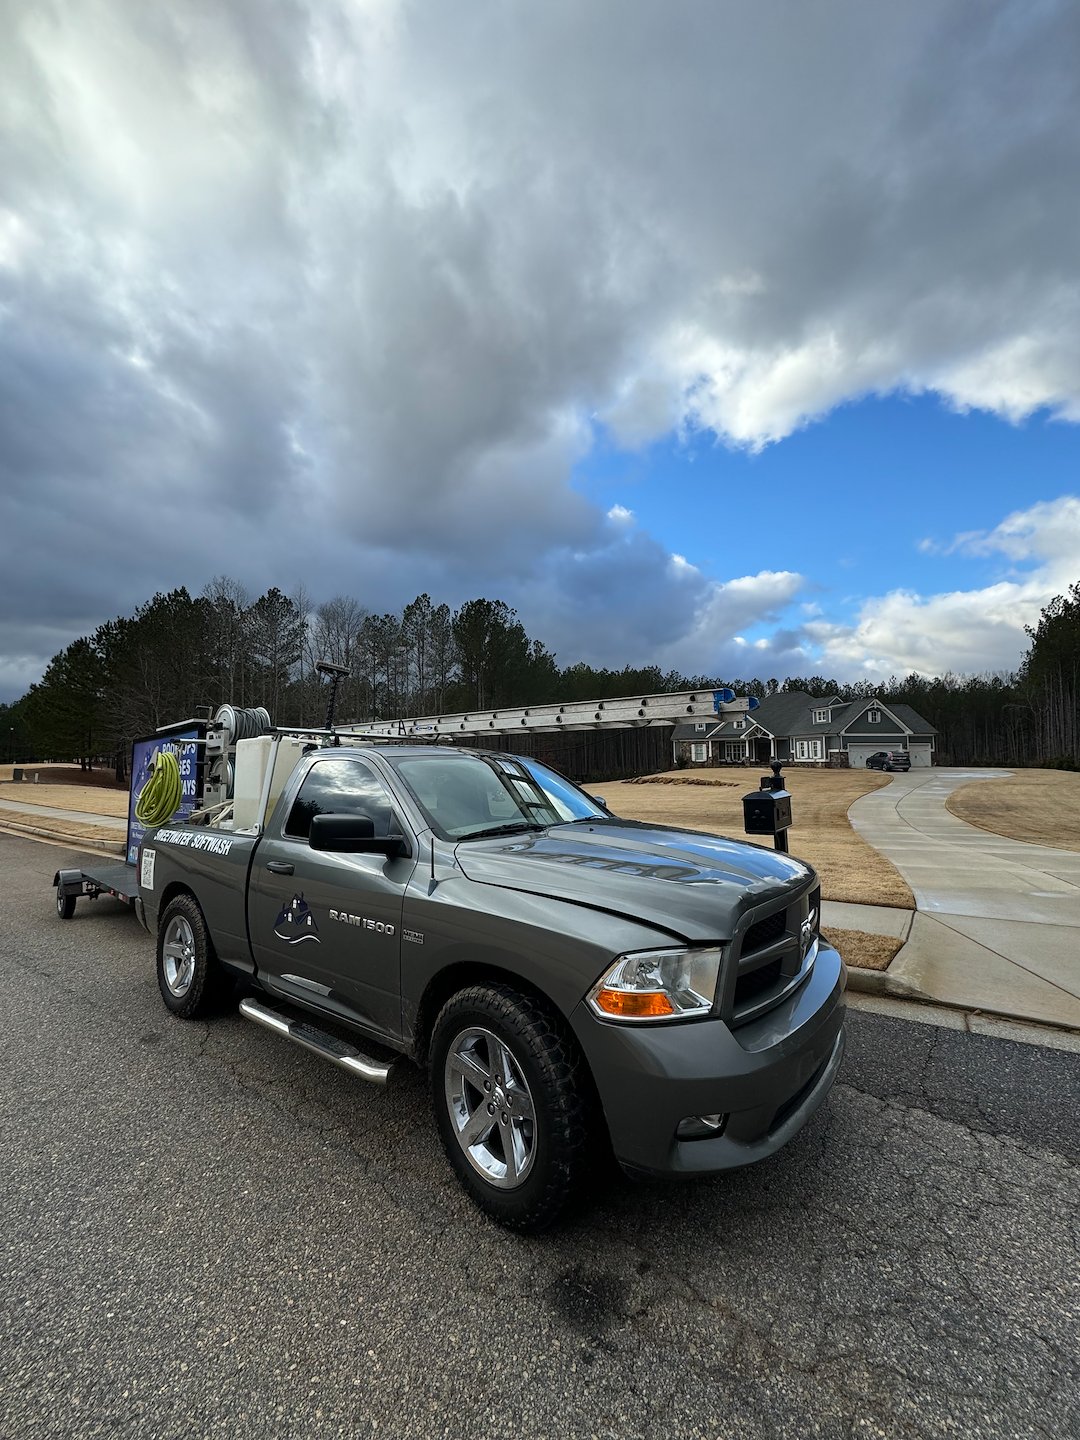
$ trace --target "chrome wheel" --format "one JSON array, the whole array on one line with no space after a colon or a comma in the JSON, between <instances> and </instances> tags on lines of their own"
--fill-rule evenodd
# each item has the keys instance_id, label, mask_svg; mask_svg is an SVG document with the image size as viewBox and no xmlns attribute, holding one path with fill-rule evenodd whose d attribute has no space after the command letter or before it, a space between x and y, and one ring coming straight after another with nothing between
<instances>
[{"instance_id":1,"label":"chrome wheel","mask_svg":"<svg viewBox=\"0 0 1080 1440\"><path fill-rule=\"evenodd\" d=\"M526 1180L535 1158L536 1128L534 1100L519 1064L508 1046L488 1029L475 1027L461 1031L448 1048L444 1069L445 1098L457 1142L472 1167L490 1184L502 1189L514 1189Z\"/></svg>"},{"instance_id":2,"label":"chrome wheel","mask_svg":"<svg viewBox=\"0 0 1080 1440\"><path fill-rule=\"evenodd\" d=\"M194 934L191 925L185 916L177 914L169 922L162 942L162 965L165 982L171 994L179 998L187 994L194 980L196 960L196 947Z\"/></svg>"}]
</instances>

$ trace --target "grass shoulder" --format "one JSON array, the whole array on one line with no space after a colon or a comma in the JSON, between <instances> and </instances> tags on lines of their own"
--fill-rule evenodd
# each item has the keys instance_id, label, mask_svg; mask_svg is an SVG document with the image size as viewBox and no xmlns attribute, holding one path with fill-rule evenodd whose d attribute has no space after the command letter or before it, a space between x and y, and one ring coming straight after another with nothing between
<instances>
[{"instance_id":1,"label":"grass shoulder","mask_svg":"<svg viewBox=\"0 0 1080 1440\"><path fill-rule=\"evenodd\" d=\"M1015 840L1080 852L1080 773L1045 769L1021 769L1009 777L973 781L954 790L946 799L946 806L956 817L980 829Z\"/></svg>"}]
</instances>

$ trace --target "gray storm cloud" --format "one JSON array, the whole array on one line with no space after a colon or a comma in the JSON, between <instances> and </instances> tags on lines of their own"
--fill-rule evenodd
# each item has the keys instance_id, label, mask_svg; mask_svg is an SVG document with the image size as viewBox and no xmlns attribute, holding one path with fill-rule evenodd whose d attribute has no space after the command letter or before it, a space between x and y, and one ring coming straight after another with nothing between
<instances>
[{"instance_id":1,"label":"gray storm cloud","mask_svg":"<svg viewBox=\"0 0 1080 1440\"><path fill-rule=\"evenodd\" d=\"M898 7L834 3L664 7L627 0L534 6L190 0L171 6L45 0L0 6L6 44L0 52L0 624L23 677L42 635L73 634L164 587L229 571L256 588L304 579L385 607L444 584L449 597L496 591L520 606L532 630L612 663L668 655L703 671L738 653L737 630L779 615L801 583L760 556L757 577L690 576L646 537L614 543L609 522L570 486L599 422L633 445L688 425L709 428L725 443L759 448L856 395L905 387L1016 418L1041 407L1080 420L1080 342L1077 13L1066 4L920 0ZM775 653L800 654L785 631ZM191 527L200 508L220 523Z\"/></svg>"}]
</instances>

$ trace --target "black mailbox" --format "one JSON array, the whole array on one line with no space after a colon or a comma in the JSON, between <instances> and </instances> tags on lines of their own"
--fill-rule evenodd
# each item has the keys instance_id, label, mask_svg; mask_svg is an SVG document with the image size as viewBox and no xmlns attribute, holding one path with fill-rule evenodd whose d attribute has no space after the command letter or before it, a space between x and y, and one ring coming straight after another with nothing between
<instances>
[{"instance_id":1,"label":"black mailbox","mask_svg":"<svg viewBox=\"0 0 1080 1440\"><path fill-rule=\"evenodd\" d=\"M744 825L746 834L773 836L784 831L791 826L791 795L785 790L774 791L770 789L751 792L743 797Z\"/></svg>"},{"instance_id":2,"label":"black mailbox","mask_svg":"<svg viewBox=\"0 0 1080 1440\"><path fill-rule=\"evenodd\" d=\"M781 771L781 761L771 761L770 766L773 775L761 777L759 790L743 796L744 830L748 835L772 835L776 850L787 852L786 830L792 825L790 793L785 789Z\"/></svg>"}]
</instances>

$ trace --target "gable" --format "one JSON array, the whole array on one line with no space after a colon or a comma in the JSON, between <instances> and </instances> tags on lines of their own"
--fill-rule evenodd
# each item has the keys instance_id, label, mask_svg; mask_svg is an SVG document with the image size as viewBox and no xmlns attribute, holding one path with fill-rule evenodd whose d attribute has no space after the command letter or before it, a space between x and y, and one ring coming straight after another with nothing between
<instances>
[{"instance_id":1,"label":"gable","mask_svg":"<svg viewBox=\"0 0 1080 1440\"><path fill-rule=\"evenodd\" d=\"M721 723L713 721L691 721L677 723L673 728L671 739L675 741L692 741L696 743L706 742L716 737L717 733L723 728ZM704 726L703 730L697 727Z\"/></svg>"},{"instance_id":2,"label":"gable","mask_svg":"<svg viewBox=\"0 0 1080 1440\"><path fill-rule=\"evenodd\" d=\"M886 732L890 729L904 733L910 733L909 727L885 704L875 698L857 703L852 707L853 713L842 728L841 735L854 730L861 734L872 735L876 732ZM879 711L880 719L875 722L868 718L870 711Z\"/></svg>"}]
</instances>

